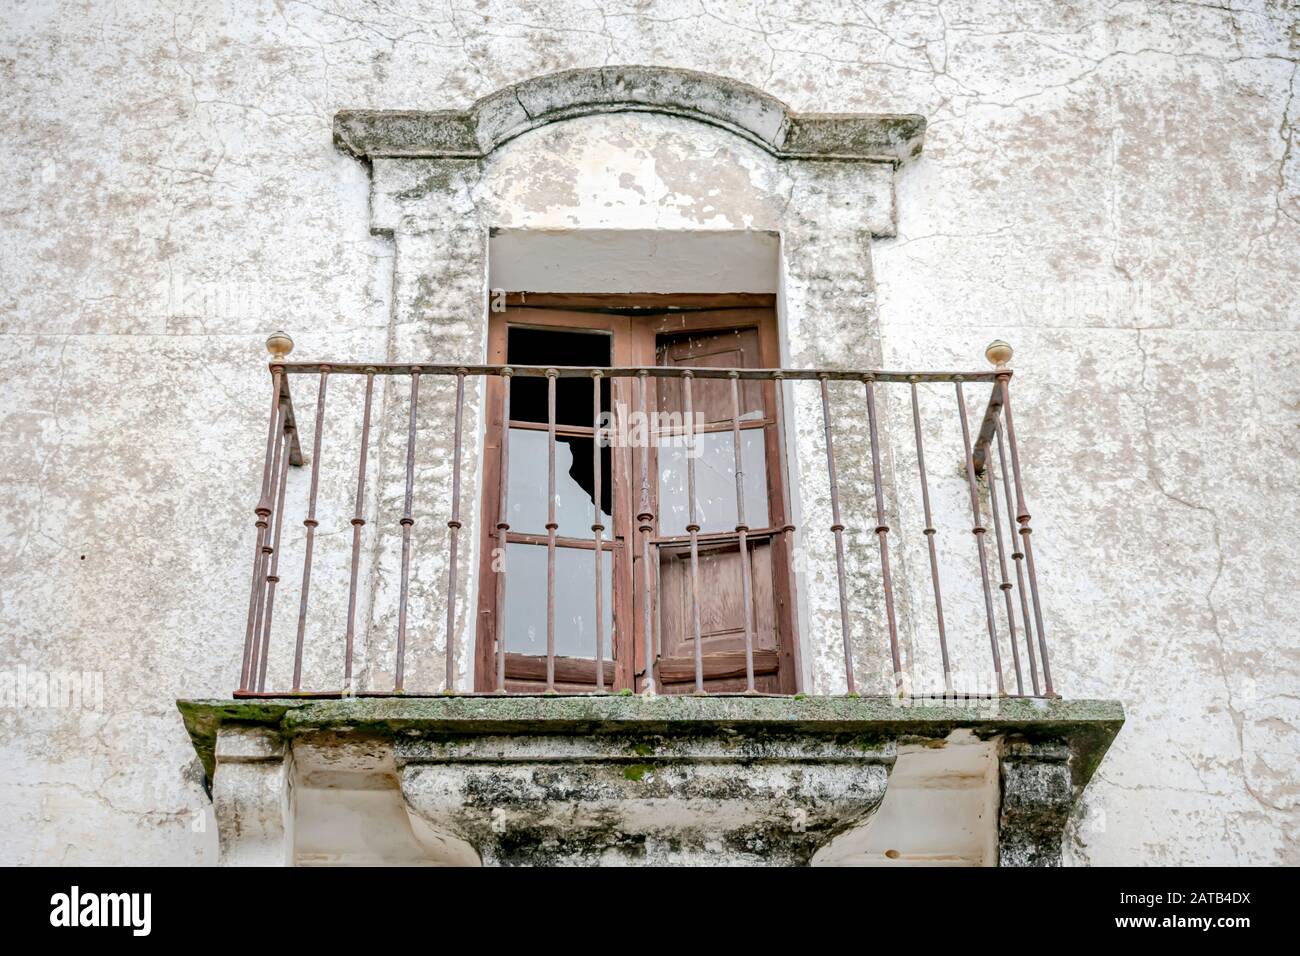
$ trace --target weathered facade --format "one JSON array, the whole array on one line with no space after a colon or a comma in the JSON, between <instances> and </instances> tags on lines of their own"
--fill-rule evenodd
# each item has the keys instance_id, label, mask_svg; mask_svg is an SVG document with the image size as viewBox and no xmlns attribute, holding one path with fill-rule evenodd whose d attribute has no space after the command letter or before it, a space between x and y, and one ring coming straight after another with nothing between
<instances>
[{"instance_id":1,"label":"weathered facade","mask_svg":"<svg viewBox=\"0 0 1300 956\"><path fill-rule=\"evenodd\" d=\"M1294 564L1295 395L1297 206L1292 148L1297 16L1283 4L1224 11L1176 3L1059 6L1033 15L1003 4L841 11L828 5L602 8L598 15L554 5L384 11L346 4L160 12L135 4L27 11L4 27L9 166L19 174L4 229L6 405L5 748L6 862L456 863L685 862L1050 864L1055 863L1296 863ZM267 386L262 342L275 327L292 332L297 360L341 363L481 363L495 291L772 294L785 368L974 369L990 338L1014 342L1017 405L1058 699L890 702L890 642L909 675L934 668L926 559L905 400L881 397L882 452L841 442L840 496L868 533L847 546L852 648L842 648L828 497L816 390L789 388L790 469L796 496L800 697L227 699L239 673ZM345 620L357 693L390 691L397 659L412 693L468 690L474 679L475 575L457 579L455 626L445 632L452 392L432 384L420 394L414 558L402 571L406 395L388 378L375 389L371 480L357 500L370 535L349 562L354 474L342 467L322 472L312 640L305 647L303 687L335 686ZM968 519L944 593L955 657L978 648L982 618ZM872 529L872 472L882 462L898 594L886 630ZM462 503L471 529L483 494L483 392L470 389ZM965 506L962 459L934 452L932 490L939 523ZM268 689L289 687L293 639L268 641ZM348 418L320 456L341 463L361 438ZM850 399L836 430L859 438L877 423ZM297 473L286 484L289 510L305 511L309 484ZM360 383L339 382L331 402L356 408ZM858 696L844 696L848 652L860 662ZM394 656L400 613L410 643Z\"/></svg>"}]
</instances>

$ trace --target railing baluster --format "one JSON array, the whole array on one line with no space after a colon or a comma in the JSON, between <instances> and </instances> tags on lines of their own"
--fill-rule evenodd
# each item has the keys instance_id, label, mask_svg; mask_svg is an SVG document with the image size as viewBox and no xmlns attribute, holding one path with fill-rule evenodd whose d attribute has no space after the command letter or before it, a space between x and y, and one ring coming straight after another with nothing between
<instances>
[{"instance_id":1,"label":"railing baluster","mask_svg":"<svg viewBox=\"0 0 1300 956\"><path fill-rule=\"evenodd\" d=\"M748 531L744 508L744 477L739 423L740 409L738 373L733 372L731 379L732 429L736 494L738 549L741 559L742 597L744 608L744 625L746 668L746 690L750 693L755 692L755 683L753 653L754 627L752 597L752 571L747 537Z\"/></svg>"},{"instance_id":2,"label":"railing baluster","mask_svg":"<svg viewBox=\"0 0 1300 956\"><path fill-rule=\"evenodd\" d=\"M240 691L249 691L254 643L256 639L255 625L260 605L263 551L268 527L268 518L271 512L270 487L271 471L279 423L281 399L280 392L283 372L281 366L272 366L272 401L269 419L261 490L255 510L256 520L256 541L250 588L250 598L247 619L246 635L241 668Z\"/></svg>"},{"instance_id":3,"label":"railing baluster","mask_svg":"<svg viewBox=\"0 0 1300 956\"><path fill-rule=\"evenodd\" d=\"M645 663L645 693L652 695L656 692L654 669L658 657L656 635L652 615L653 609L651 599L653 575L650 560L650 541L654 531L654 515L651 500L651 490L649 476L649 458L654 442L647 408L648 376L643 369L638 375L639 389L639 410L645 438L645 445L642 450L640 466L640 486L637 518L641 544L642 580L642 612L643 652Z\"/></svg>"},{"instance_id":4,"label":"railing baluster","mask_svg":"<svg viewBox=\"0 0 1300 956\"><path fill-rule=\"evenodd\" d=\"M500 468L497 537L496 613L495 617L496 651L496 688L499 693L505 693L507 565L509 522L508 517L509 451L512 368L506 367L501 370L502 383Z\"/></svg>"},{"instance_id":5,"label":"railing baluster","mask_svg":"<svg viewBox=\"0 0 1300 956\"><path fill-rule=\"evenodd\" d=\"M353 694L353 662L358 582L362 529L365 523L364 512L364 499L373 396L374 370L366 371L366 386L354 513L351 523L353 530L347 620L345 639L344 684L344 695Z\"/></svg>"},{"instance_id":6,"label":"railing baluster","mask_svg":"<svg viewBox=\"0 0 1300 956\"><path fill-rule=\"evenodd\" d=\"M693 373L687 368L683 373L684 408L686 420L688 491L688 523L686 528L690 538L690 561L691 607L694 644L695 694L704 694L701 625L699 607L699 570L698 537L699 528L697 511L695 479L695 424L692 389Z\"/></svg>"},{"instance_id":7,"label":"railing baluster","mask_svg":"<svg viewBox=\"0 0 1300 956\"><path fill-rule=\"evenodd\" d=\"M551 368L547 375L548 439L548 500L546 529L547 533L547 582L546 623L547 645L546 688L548 692L555 692L555 627L556 573L556 534L558 526L556 518L556 392L557 372Z\"/></svg>"},{"instance_id":8,"label":"railing baluster","mask_svg":"<svg viewBox=\"0 0 1300 956\"><path fill-rule=\"evenodd\" d=\"M924 449L918 398L917 382L914 377L910 386L914 430L917 452L918 470L921 489L925 524L924 533L926 537L932 585L934 596L939 640L944 678L945 691L948 695L953 693L951 669L942 602L935 535L924 453Z\"/></svg>"},{"instance_id":9,"label":"railing baluster","mask_svg":"<svg viewBox=\"0 0 1300 956\"><path fill-rule=\"evenodd\" d=\"M394 691L404 690L404 666L405 660L411 542L413 520L413 505L417 414L419 394L420 370L416 366L411 373L410 405L408 423L404 507L400 523L402 530L402 548Z\"/></svg>"},{"instance_id":10,"label":"railing baluster","mask_svg":"<svg viewBox=\"0 0 1300 956\"><path fill-rule=\"evenodd\" d=\"M973 523L972 532L976 540L985 604L987 624L998 693L1005 694L1005 687L1001 664L988 571L984 535L986 531L982 524L967 413L962 384L959 378L955 384L956 394L964 446L966 469Z\"/></svg>"},{"instance_id":11,"label":"railing baluster","mask_svg":"<svg viewBox=\"0 0 1300 956\"><path fill-rule=\"evenodd\" d=\"M895 692L900 695L904 688L890 565L887 538L889 528L885 523L883 489L878 436L877 412L874 393L874 380L868 377L864 382L867 404L874 493L877 523L875 530L878 540L882 571L882 585L894 678Z\"/></svg>"},{"instance_id":12,"label":"railing baluster","mask_svg":"<svg viewBox=\"0 0 1300 956\"><path fill-rule=\"evenodd\" d=\"M269 564L273 550L270 527L274 510L273 498L268 497L265 502L268 510L264 518L268 526L261 536L262 546L258 561L256 588L256 605L253 628L253 637L248 667L249 690L256 690L261 640L265 606L264 602L267 589L267 575L269 571ZM271 469L271 484L268 494L274 494L278 488L284 444L284 427L286 407L282 397L276 411L275 424L276 431Z\"/></svg>"},{"instance_id":13,"label":"railing baluster","mask_svg":"<svg viewBox=\"0 0 1300 956\"><path fill-rule=\"evenodd\" d=\"M296 693L300 691L307 612L308 608L315 534L318 523L316 516L316 508L319 483L319 474L327 385L329 366L322 366L319 373L319 386L313 440L312 465L307 518L303 521L306 529L304 551L303 578L301 587L295 645L294 670L292 689Z\"/></svg>"},{"instance_id":14,"label":"railing baluster","mask_svg":"<svg viewBox=\"0 0 1300 956\"><path fill-rule=\"evenodd\" d=\"M792 518L785 428L784 381L782 374L776 373L774 382L775 404L774 408L777 428L778 470L780 478L783 525L781 531L786 558L785 563L789 606L788 610L791 630L790 639L792 645L794 668L794 684L796 693L803 693L802 656L798 634L797 581L795 566L795 548L794 535L796 530Z\"/></svg>"},{"instance_id":15,"label":"railing baluster","mask_svg":"<svg viewBox=\"0 0 1300 956\"><path fill-rule=\"evenodd\" d=\"M1015 522L1015 509L1012 496L1012 487L1007 470L1007 456L1003 440L1001 424L994 430L997 442L999 464L1007 512L1007 522L1011 531L1012 558L1016 573L1017 581L1016 587L1019 597L1029 663L1032 688L1035 696L1040 693L1039 680L1034 643L1034 633L1029 607L1023 567L1023 554L1017 546L1019 537L1016 533Z\"/></svg>"},{"instance_id":16,"label":"railing baluster","mask_svg":"<svg viewBox=\"0 0 1300 956\"><path fill-rule=\"evenodd\" d=\"M1001 372L996 376L1001 390L1007 443L1009 447L1016 492L1017 508L1016 519L1020 527L1034 613L1039 642L1040 660L1043 672L1044 691L1047 696L1055 696L1048 658L1036 573L1030 538L1031 532L1030 522L1031 518L1026 506L1009 394L1010 372Z\"/></svg>"},{"instance_id":17,"label":"railing baluster","mask_svg":"<svg viewBox=\"0 0 1300 956\"><path fill-rule=\"evenodd\" d=\"M280 455L278 487L275 509L271 564L266 580L266 600L262 623L260 662L258 667L257 688L259 693L264 691L269 658L269 649L276 591L279 580L278 567L280 556L287 478L290 465L291 450L296 428L294 422L288 418L289 408L285 405L285 420L282 427L283 439Z\"/></svg>"},{"instance_id":18,"label":"railing baluster","mask_svg":"<svg viewBox=\"0 0 1300 956\"><path fill-rule=\"evenodd\" d=\"M252 653L252 645L255 639L254 632L258 599L258 575L262 550L262 529L258 526L250 583L250 595L246 637L241 660L241 673L238 691L245 692L249 690L249 681Z\"/></svg>"},{"instance_id":19,"label":"railing baluster","mask_svg":"<svg viewBox=\"0 0 1300 956\"><path fill-rule=\"evenodd\" d=\"M1018 696L1024 696L1024 684L1011 593L1012 585L1009 580L1002 530L1002 524L993 473L986 467L985 473L988 481L991 516L994 529L1000 576L999 588L1003 593ZM994 433L999 432L995 421ZM986 466L988 457L986 452Z\"/></svg>"},{"instance_id":20,"label":"railing baluster","mask_svg":"<svg viewBox=\"0 0 1300 956\"><path fill-rule=\"evenodd\" d=\"M458 537L461 526L460 515L461 480L461 454L463 426L464 390L466 369L458 369L456 373L456 404L455 409L451 515L448 524L449 547L448 554L447 615L445 662L445 692L453 692L455 687L455 628L458 562Z\"/></svg>"},{"instance_id":21,"label":"railing baluster","mask_svg":"<svg viewBox=\"0 0 1300 956\"><path fill-rule=\"evenodd\" d=\"M602 470L603 458L600 438L601 426L601 389L602 371L592 371L593 411L593 465L594 481L592 530L594 537L595 622L596 634L596 687L598 692L604 692L603 667L603 594L602 535L604 528L602 521Z\"/></svg>"},{"instance_id":22,"label":"railing baluster","mask_svg":"<svg viewBox=\"0 0 1300 956\"><path fill-rule=\"evenodd\" d=\"M826 450L832 520L831 530L835 540L837 576L847 693L856 695L856 688L851 638L851 630L848 605L843 538L844 527L841 520L838 493L837 475L831 425L827 376L821 376L820 383L824 442Z\"/></svg>"}]
</instances>

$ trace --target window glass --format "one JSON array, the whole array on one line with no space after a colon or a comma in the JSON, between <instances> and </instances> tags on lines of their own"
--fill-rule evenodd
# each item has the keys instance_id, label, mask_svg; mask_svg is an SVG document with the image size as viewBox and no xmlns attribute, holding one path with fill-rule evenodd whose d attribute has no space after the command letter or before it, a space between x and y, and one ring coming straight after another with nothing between
<instances>
[{"instance_id":1,"label":"window glass","mask_svg":"<svg viewBox=\"0 0 1300 956\"><path fill-rule=\"evenodd\" d=\"M695 435L695 464L696 512L701 533L734 531L737 523L736 488L733 435L728 431ZM660 534L673 537L686 534L689 517L687 458L688 452L683 437L660 439L658 455L660 499ZM768 525L767 488L764 454L764 433L760 428L741 431L741 442L746 525L751 528L762 528Z\"/></svg>"},{"instance_id":2,"label":"window glass","mask_svg":"<svg viewBox=\"0 0 1300 956\"><path fill-rule=\"evenodd\" d=\"M506 650L511 653L545 656L547 652L547 546L511 542L506 554ZM557 548L555 552L556 563L555 600L555 655L594 660L596 656L595 595L594 581L595 549ZM603 658L611 660L612 608L612 552L607 548L602 550Z\"/></svg>"}]
</instances>

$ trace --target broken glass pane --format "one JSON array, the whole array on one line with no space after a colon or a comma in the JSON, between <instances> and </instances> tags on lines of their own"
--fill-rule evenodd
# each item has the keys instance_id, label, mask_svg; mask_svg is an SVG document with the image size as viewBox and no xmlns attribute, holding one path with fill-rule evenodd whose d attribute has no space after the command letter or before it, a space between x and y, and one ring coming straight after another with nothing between
<instances>
[{"instance_id":1,"label":"broken glass pane","mask_svg":"<svg viewBox=\"0 0 1300 956\"><path fill-rule=\"evenodd\" d=\"M545 431L511 428L509 436L508 520L511 532L546 535L548 476L548 435ZM556 509L557 535L561 537L592 539L594 479L591 437L558 436L556 440ZM602 449L602 514L600 523L604 525L604 536L607 540L614 534L610 512L612 505L611 450Z\"/></svg>"}]
</instances>

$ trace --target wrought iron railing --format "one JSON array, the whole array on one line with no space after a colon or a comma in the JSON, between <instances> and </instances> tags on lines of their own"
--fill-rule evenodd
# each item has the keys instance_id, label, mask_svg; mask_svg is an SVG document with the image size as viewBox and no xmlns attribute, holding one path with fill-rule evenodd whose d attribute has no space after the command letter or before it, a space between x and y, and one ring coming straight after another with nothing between
<instances>
[{"instance_id":1,"label":"wrought iron railing","mask_svg":"<svg viewBox=\"0 0 1300 956\"><path fill-rule=\"evenodd\" d=\"M730 381L738 547L748 558L740 422L740 382L774 382L783 522L766 533L782 539L793 554L796 534L815 550L823 539L832 547L843 671L834 677L850 695L859 692L850 579L846 564L846 525L833 431L831 388L850 382L862 389L870 463L870 494L858 488L866 512L858 530L877 539L880 608L857 608L859 615L881 615L895 695L978 693L953 683L958 664L951 652L937 536L931 493L919 389L950 388L960 426L960 469L974 543L993 685L985 695L1054 696L1022 474L1010 399L1010 347L995 342L987 351L994 370L963 372L904 372L869 370L646 367L567 367L429 364L367 364L288 362L292 342L280 332L268 340L273 395L267 429L243 655L237 696L471 693L457 674L470 649L458 646L457 593L462 580L462 471L466 444L476 442L489 410L467 411L467 392L486 379L542 378L547 382L548 481L547 558L546 621L545 689L556 687L555 552L556 530L556 381L577 378L593 381L593 594L596 628L592 693L618 691L605 666L614 644L602 617L602 552L608 547L601 511L602 440L601 380L626 382L644 417L649 379L679 379L688 423L692 421L693 384L704 379ZM355 676L361 558L367 523L367 463L371 455L377 378L406 379L404 498L399 516L401 548L392 687L357 690ZM304 651L308 637L313 589L323 586L313 575L329 385L342 378L364 382L351 525L351 540L340 686L323 689L304 686ZM406 663L412 628L409 603L421 381L438 378L453 390L444 597L441 619L445 667L439 686L407 687ZM914 454L935 639L941 660L942 687L909 687L905 675L886 496L891 483L902 486L901 468L887 474L878 393L880 387L897 389L900 410L910 405L911 436L895 436L896 459ZM267 688L277 592L280 588L290 470L308 465L296 621L292 626L291 685ZM830 525L797 528L792 519L786 390L799 387L816 391L802 405L805 413L820 404L820 422L803 430L804 451L819 431ZM660 547L646 455L641 455L639 475L632 475L641 579L635 582L643 635L655 633L651 552ZM688 519L682 548L689 549L691 626L694 632L694 692L705 692L699 610L700 525L696 513L695 456L685 456ZM503 540L509 527L510 387L499 388L502 423L497 539ZM289 382L295 377L314 377L316 389L311 455L304 460ZM494 691L506 690L505 589L509 568L495 574ZM749 559L743 560L739 584L744 608L745 691L755 692L755 657ZM966 386L989 387L987 402L977 432L968 418ZM651 647L643 690L655 687L659 652ZM994 570L988 553L986 511L991 520L997 563ZM795 566L787 561L789 593L798 601ZM676 435L689 447L698 437L692 424ZM430 613L419 624L425 635L438 629ZM1012 653L1012 675L1004 673L1004 640Z\"/></svg>"}]
</instances>

